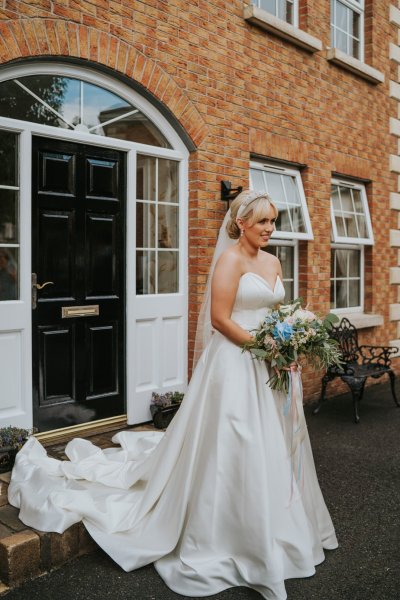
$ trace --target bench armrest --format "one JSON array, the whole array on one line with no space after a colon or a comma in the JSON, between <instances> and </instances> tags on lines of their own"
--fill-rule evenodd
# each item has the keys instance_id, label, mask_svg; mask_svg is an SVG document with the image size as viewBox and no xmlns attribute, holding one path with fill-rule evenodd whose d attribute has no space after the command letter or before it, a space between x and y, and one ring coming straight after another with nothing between
<instances>
[{"instance_id":1,"label":"bench armrest","mask_svg":"<svg viewBox=\"0 0 400 600\"><path fill-rule=\"evenodd\" d=\"M375 346L363 345L359 347L360 353L362 360L362 364L378 364L389 368L391 363L390 357L398 352L398 348L394 347L384 346Z\"/></svg>"}]
</instances>

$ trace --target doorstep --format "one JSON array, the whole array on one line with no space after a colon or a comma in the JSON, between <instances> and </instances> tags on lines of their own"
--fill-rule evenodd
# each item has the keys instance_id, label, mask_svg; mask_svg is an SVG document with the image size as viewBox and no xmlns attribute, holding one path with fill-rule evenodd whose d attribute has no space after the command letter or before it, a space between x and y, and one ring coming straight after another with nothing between
<instances>
[{"instance_id":1,"label":"doorstep","mask_svg":"<svg viewBox=\"0 0 400 600\"><path fill-rule=\"evenodd\" d=\"M53 569L76 557L90 553L98 547L87 532L82 523L74 524L62 534L41 532L28 527L20 521L18 517L19 511L8 503L7 494L11 473L0 474L0 595L24 582L44 574ZM102 434L91 436L90 441L101 448L114 447L111 438L117 431L113 431ZM64 453L65 442L46 447L49 456L60 459L67 459ZM154 430L154 426L150 424L132 428L136 431L147 430Z\"/></svg>"}]
</instances>

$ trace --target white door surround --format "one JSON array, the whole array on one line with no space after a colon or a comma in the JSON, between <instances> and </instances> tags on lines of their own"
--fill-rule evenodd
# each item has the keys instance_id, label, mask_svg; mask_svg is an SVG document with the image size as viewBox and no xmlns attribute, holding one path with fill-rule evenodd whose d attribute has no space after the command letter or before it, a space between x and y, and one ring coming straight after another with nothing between
<instances>
[{"instance_id":1,"label":"white door surround","mask_svg":"<svg viewBox=\"0 0 400 600\"><path fill-rule=\"evenodd\" d=\"M126 152L127 157L126 274L126 323L127 418L130 424L150 420L149 403L152 391L184 390L187 382L187 255L188 150L171 125L149 102L126 85L97 71L55 62L45 62L7 67L0 71L0 81L36 74L53 74L81 79L114 92L137 106L160 130L171 145L171 149L158 147L23 121L0 117L0 129L19 133L19 244L20 248L19 267L20 292L19 300L0 301L0 380L2 384L0 394L0 426L14 425L24 427L32 427L32 361L31 338L31 160L32 136L41 136L101 146ZM165 294L136 295L136 158L138 154L179 161L179 253L179 293Z\"/></svg>"}]
</instances>

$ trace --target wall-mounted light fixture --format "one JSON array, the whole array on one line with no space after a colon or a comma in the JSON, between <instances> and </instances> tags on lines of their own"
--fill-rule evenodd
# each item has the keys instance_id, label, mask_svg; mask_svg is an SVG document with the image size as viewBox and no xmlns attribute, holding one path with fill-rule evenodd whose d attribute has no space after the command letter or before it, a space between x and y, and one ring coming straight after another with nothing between
<instances>
[{"instance_id":1,"label":"wall-mounted light fixture","mask_svg":"<svg viewBox=\"0 0 400 600\"><path fill-rule=\"evenodd\" d=\"M221 183L221 199L222 201L226 201L227 203L228 209L229 207L229 203L236 198L237 195L241 192L242 192L243 188L244 187L240 186L233 188L232 189L231 182L226 180L222 180Z\"/></svg>"}]
</instances>

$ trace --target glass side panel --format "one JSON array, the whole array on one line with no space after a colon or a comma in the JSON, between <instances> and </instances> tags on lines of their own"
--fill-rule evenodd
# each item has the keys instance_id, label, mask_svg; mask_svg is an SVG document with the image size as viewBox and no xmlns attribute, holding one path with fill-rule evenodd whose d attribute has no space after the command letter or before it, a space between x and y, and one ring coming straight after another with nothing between
<instances>
[{"instance_id":1,"label":"glass side panel","mask_svg":"<svg viewBox=\"0 0 400 600\"><path fill-rule=\"evenodd\" d=\"M139 295L154 294L156 290L155 285L155 251L137 251L136 256L136 293Z\"/></svg>"},{"instance_id":2,"label":"glass side panel","mask_svg":"<svg viewBox=\"0 0 400 600\"><path fill-rule=\"evenodd\" d=\"M178 171L179 163L172 160L158 158L158 200L164 202L178 203Z\"/></svg>"},{"instance_id":3,"label":"glass side panel","mask_svg":"<svg viewBox=\"0 0 400 600\"><path fill-rule=\"evenodd\" d=\"M155 227L155 216L156 208L154 204L138 202L136 208L136 244L137 248L155 248L155 243L156 232Z\"/></svg>"},{"instance_id":4,"label":"glass side panel","mask_svg":"<svg viewBox=\"0 0 400 600\"><path fill-rule=\"evenodd\" d=\"M18 258L19 250L16 248L12 248L0 247L0 301L10 300L14 300L18 299Z\"/></svg>"},{"instance_id":5,"label":"glass side panel","mask_svg":"<svg viewBox=\"0 0 400 600\"><path fill-rule=\"evenodd\" d=\"M158 248L178 248L179 244L178 229L178 220L179 218L178 207L173 206L159 205L158 208Z\"/></svg>"},{"instance_id":6,"label":"glass side panel","mask_svg":"<svg viewBox=\"0 0 400 600\"><path fill-rule=\"evenodd\" d=\"M0 185L7 186L18 186L17 159L17 134L4 130L0 130L0 162L1 166L0 173Z\"/></svg>"},{"instance_id":7,"label":"glass side panel","mask_svg":"<svg viewBox=\"0 0 400 600\"><path fill-rule=\"evenodd\" d=\"M5 244L13 244L18 243L18 198L19 194L17 191L0 188L0 243Z\"/></svg>"},{"instance_id":8,"label":"glass side panel","mask_svg":"<svg viewBox=\"0 0 400 600\"><path fill-rule=\"evenodd\" d=\"M179 252L165 251L163 252L158 252L158 294L171 293L176 293L179 291L178 286L178 266Z\"/></svg>"},{"instance_id":9,"label":"glass side panel","mask_svg":"<svg viewBox=\"0 0 400 600\"><path fill-rule=\"evenodd\" d=\"M156 197L156 158L137 155L137 189L136 193L137 199L155 201Z\"/></svg>"}]
</instances>

